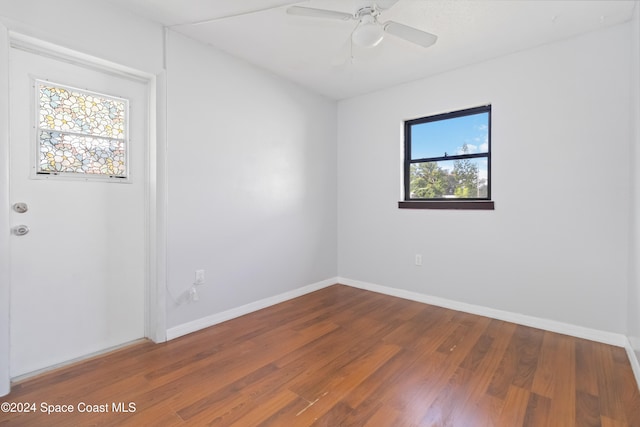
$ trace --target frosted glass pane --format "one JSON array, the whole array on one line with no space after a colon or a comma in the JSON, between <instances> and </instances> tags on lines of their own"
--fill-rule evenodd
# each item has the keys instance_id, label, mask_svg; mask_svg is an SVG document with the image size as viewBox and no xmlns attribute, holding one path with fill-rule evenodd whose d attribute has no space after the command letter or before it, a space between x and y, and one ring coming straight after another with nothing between
<instances>
[{"instance_id":1,"label":"frosted glass pane","mask_svg":"<svg viewBox=\"0 0 640 427\"><path fill-rule=\"evenodd\" d=\"M120 99L43 82L37 84L38 108L38 129L39 173L101 175L116 177L127 177L127 143L126 139L127 101Z\"/></svg>"},{"instance_id":2,"label":"frosted glass pane","mask_svg":"<svg viewBox=\"0 0 640 427\"><path fill-rule=\"evenodd\" d=\"M125 154L124 141L99 138L89 136L75 135L52 131L40 131L40 172L97 174L113 176L125 176Z\"/></svg>"}]
</instances>

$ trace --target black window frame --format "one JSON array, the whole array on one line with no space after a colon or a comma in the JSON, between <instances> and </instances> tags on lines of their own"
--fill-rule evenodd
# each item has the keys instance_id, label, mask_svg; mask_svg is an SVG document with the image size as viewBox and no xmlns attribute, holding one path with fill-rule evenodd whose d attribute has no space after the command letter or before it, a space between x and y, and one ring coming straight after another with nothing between
<instances>
[{"instance_id":1,"label":"black window frame","mask_svg":"<svg viewBox=\"0 0 640 427\"><path fill-rule=\"evenodd\" d=\"M399 208L430 209L469 209L494 210L494 203L491 198L491 147L492 111L491 104L480 106L404 121L404 159L403 163L404 191L404 201L399 202ZM451 161L477 158L487 158L487 196L479 198L411 198L411 188L410 175L411 165L415 163L423 163L443 161ZM416 125L474 115L488 112L488 147L487 152L480 153L460 154L415 159L411 159L411 143L412 127Z\"/></svg>"}]
</instances>

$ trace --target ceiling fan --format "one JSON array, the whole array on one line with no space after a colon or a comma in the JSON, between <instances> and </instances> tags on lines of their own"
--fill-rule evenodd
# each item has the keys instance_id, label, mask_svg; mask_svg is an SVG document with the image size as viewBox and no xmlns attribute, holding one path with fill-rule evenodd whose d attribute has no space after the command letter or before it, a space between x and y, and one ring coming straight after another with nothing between
<instances>
[{"instance_id":1,"label":"ceiling fan","mask_svg":"<svg viewBox=\"0 0 640 427\"><path fill-rule=\"evenodd\" d=\"M291 15L347 21L356 20L358 24L352 33L351 38L352 42L358 46L370 48L376 46L383 40L385 33L395 36L404 40L426 48L434 44L437 40L437 36L433 34L393 21L379 22L378 18L381 12L385 8L380 7L374 2L369 5L359 8L354 14L338 11L298 6L291 6L287 8L286 12ZM396 2L394 0L391 5Z\"/></svg>"}]
</instances>

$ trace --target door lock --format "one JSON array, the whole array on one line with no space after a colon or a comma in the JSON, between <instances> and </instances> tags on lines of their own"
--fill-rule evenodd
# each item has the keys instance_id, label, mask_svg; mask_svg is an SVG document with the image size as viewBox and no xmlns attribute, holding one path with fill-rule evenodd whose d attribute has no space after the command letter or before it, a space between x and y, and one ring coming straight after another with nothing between
<instances>
[{"instance_id":1,"label":"door lock","mask_svg":"<svg viewBox=\"0 0 640 427\"><path fill-rule=\"evenodd\" d=\"M28 207L26 203L20 202L13 204L13 209L18 213L24 213L28 211Z\"/></svg>"},{"instance_id":2,"label":"door lock","mask_svg":"<svg viewBox=\"0 0 640 427\"><path fill-rule=\"evenodd\" d=\"M29 232L30 231L28 226L24 225L17 225L19 226L15 226L13 229L14 234L18 236L22 236L28 234Z\"/></svg>"}]
</instances>

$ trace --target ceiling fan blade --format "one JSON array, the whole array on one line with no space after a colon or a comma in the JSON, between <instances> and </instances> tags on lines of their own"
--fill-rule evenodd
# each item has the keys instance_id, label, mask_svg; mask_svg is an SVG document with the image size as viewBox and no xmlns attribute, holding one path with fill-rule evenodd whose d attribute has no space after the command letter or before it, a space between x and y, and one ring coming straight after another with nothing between
<instances>
[{"instance_id":1,"label":"ceiling fan blade","mask_svg":"<svg viewBox=\"0 0 640 427\"><path fill-rule=\"evenodd\" d=\"M384 31L395 36L426 48L434 44L437 40L437 36L433 34L402 24L392 21L388 21L383 24Z\"/></svg>"},{"instance_id":2,"label":"ceiling fan blade","mask_svg":"<svg viewBox=\"0 0 640 427\"><path fill-rule=\"evenodd\" d=\"M290 5L299 2L299 0L288 0L274 5L261 8L236 13L203 20L196 21L173 25L171 27L181 26L188 25L199 25L211 23L218 21L242 16L249 15L274 9Z\"/></svg>"},{"instance_id":3,"label":"ceiling fan blade","mask_svg":"<svg viewBox=\"0 0 640 427\"><path fill-rule=\"evenodd\" d=\"M376 7L380 10L385 10L389 9L395 5L399 0L375 0L374 3Z\"/></svg>"},{"instance_id":4,"label":"ceiling fan blade","mask_svg":"<svg viewBox=\"0 0 640 427\"><path fill-rule=\"evenodd\" d=\"M321 9L311 8L299 6L292 6L286 9L287 14L299 16L303 16L317 18L322 18L342 20L347 21L355 18L353 15L348 13L336 11Z\"/></svg>"}]
</instances>

